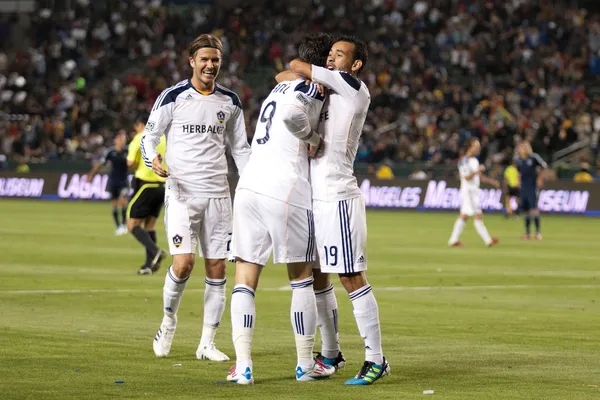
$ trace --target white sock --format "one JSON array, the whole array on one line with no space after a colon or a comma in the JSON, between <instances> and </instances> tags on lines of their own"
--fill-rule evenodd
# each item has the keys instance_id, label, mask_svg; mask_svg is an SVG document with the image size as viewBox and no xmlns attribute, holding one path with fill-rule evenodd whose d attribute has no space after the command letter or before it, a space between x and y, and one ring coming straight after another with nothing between
<instances>
[{"instance_id":1,"label":"white sock","mask_svg":"<svg viewBox=\"0 0 600 400\"><path fill-rule=\"evenodd\" d=\"M324 357L329 358L336 358L340 352L338 328L338 306L333 285L331 285L327 288L322 290L315 291L317 310L317 325L320 329L322 341L322 347L321 352Z\"/></svg>"},{"instance_id":2,"label":"white sock","mask_svg":"<svg viewBox=\"0 0 600 400\"><path fill-rule=\"evenodd\" d=\"M370 285L367 285L349 294L350 299L353 305L355 317L359 331L365 342L365 360L373 362L380 365L383 363L383 355L381 343L381 336L378 310L378 306Z\"/></svg>"},{"instance_id":3,"label":"white sock","mask_svg":"<svg viewBox=\"0 0 600 400\"><path fill-rule=\"evenodd\" d=\"M204 309L204 315L202 335L200 341L201 346L207 346L214 342L217 329L219 327L224 310L226 301L226 279L215 279L205 278Z\"/></svg>"},{"instance_id":4,"label":"white sock","mask_svg":"<svg viewBox=\"0 0 600 400\"><path fill-rule=\"evenodd\" d=\"M239 284L234 287L231 299L232 338L236 354L236 371L240 374L244 373L247 367L252 371L251 349L256 316L255 301L255 293L253 289L246 285Z\"/></svg>"},{"instance_id":5,"label":"white sock","mask_svg":"<svg viewBox=\"0 0 600 400\"><path fill-rule=\"evenodd\" d=\"M486 245L491 243L493 241L492 240L482 220L475 219L474 221L474 225L477 232L481 238L482 238Z\"/></svg>"},{"instance_id":6,"label":"white sock","mask_svg":"<svg viewBox=\"0 0 600 400\"><path fill-rule=\"evenodd\" d=\"M177 322L177 312L181 301L182 295L187 283L189 276L184 279L180 279L175 276L172 270L172 265L167 271L165 282L163 289L163 308L164 312L163 323L173 327Z\"/></svg>"},{"instance_id":7,"label":"white sock","mask_svg":"<svg viewBox=\"0 0 600 400\"><path fill-rule=\"evenodd\" d=\"M297 351L298 365L303 369L307 369L312 367L314 363L313 351L316 332L317 318L317 310L316 299L313 287L314 277L310 277L305 279L296 281L291 281L290 284L292 288L291 315L292 326L295 334L295 339Z\"/></svg>"},{"instance_id":8,"label":"white sock","mask_svg":"<svg viewBox=\"0 0 600 400\"><path fill-rule=\"evenodd\" d=\"M448 244L451 245L459 241L461 235L464 229L466 223L463 219L459 217L456 221L454 225L452 233L450 238Z\"/></svg>"}]
</instances>

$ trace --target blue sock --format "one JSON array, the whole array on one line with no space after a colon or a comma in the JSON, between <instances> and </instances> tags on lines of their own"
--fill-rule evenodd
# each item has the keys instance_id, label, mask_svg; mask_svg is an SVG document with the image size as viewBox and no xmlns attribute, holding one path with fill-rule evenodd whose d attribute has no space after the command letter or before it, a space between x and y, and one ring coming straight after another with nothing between
<instances>
[{"instance_id":1,"label":"blue sock","mask_svg":"<svg viewBox=\"0 0 600 400\"><path fill-rule=\"evenodd\" d=\"M113 218L116 226L119 227L120 224L119 223L118 209L117 208L113 208L112 211Z\"/></svg>"},{"instance_id":2,"label":"blue sock","mask_svg":"<svg viewBox=\"0 0 600 400\"><path fill-rule=\"evenodd\" d=\"M530 230L531 218L529 215L526 215L525 218L525 224L526 234L530 234Z\"/></svg>"},{"instance_id":3,"label":"blue sock","mask_svg":"<svg viewBox=\"0 0 600 400\"><path fill-rule=\"evenodd\" d=\"M538 215L534 216L534 221L536 229L536 233L540 233L540 217L541 216Z\"/></svg>"}]
</instances>

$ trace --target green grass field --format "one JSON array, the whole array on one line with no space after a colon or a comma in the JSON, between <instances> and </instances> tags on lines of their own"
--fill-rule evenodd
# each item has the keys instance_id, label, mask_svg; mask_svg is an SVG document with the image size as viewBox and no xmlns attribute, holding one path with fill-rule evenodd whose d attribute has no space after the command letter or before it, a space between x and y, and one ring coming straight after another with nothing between
<instances>
[{"instance_id":1,"label":"green grass field","mask_svg":"<svg viewBox=\"0 0 600 400\"><path fill-rule=\"evenodd\" d=\"M268 266L257 294L257 328L255 333L254 362L256 385L248 388L221 384L230 365L194 360L202 324L203 274L198 268L188 285L179 314L178 330L169 359L155 359L151 344L162 317L162 290L165 268L153 277L135 275L144 253L132 236L115 237L108 203L0 201L0 399L192 399L227 398L262 399L413 399L433 397L444 399L599 399L600 391L600 220L571 217L543 217L544 242L520 242L522 221L508 221L496 214L485 219L490 232L502 239L499 247L485 248L470 223L464 231L465 249L450 249L445 245L456 215L447 213L369 212L369 277L379 303L384 351L392 366L392 374L370 387L345 387L342 382L357 372L363 361L363 348L346 294L339 290L341 347L349 362L346 368L327 382L299 383L294 380L295 350L289 318L290 291L279 289L287 285L284 268ZM221 350L233 357L229 314L227 310L216 341ZM228 293L233 286L233 264L229 265ZM166 248L162 224L157 229ZM435 390L434 396L423 395L423 390Z\"/></svg>"}]
</instances>

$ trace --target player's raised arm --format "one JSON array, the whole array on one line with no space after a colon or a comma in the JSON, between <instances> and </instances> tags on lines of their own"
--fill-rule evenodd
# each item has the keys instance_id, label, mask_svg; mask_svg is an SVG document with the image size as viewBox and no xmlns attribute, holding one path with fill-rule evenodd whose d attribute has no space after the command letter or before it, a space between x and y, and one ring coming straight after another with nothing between
<instances>
[{"instance_id":1,"label":"player's raised arm","mask_svg":"<svg viewBox=\"0 0 600 400\"><path fill-rule=\"evenodd\" d=\"M167 177L168 175L162 166L162 156L155 150L160 142L160 138L172 121L173 111L176 94L171 93L170 88L162 92L156 101L151 113L145 126L144 134L140 141L140 146L143 160L146 166L153 169L158 176Z\"/></svg>"},{"instance_id":2,"label":"player's raised arm","mask_svg":"<svg viewBox=\"0 0 600 400\"><path fill-rule=\"evenodd\" d=\"M235 107L235 111L227 123L226 128L226 133L228 136L228 143L239 174L241 174L247 163L251 153L251 149L248 143L245 124L244 114L241 107Z\"/></svg>"},{"instance_id":3,"label":"player's raised arm","mask_svg":"<svg viewBox=\"0 0 600 400\"><path fill-rule=\"evenodd\" d=\"M545 177L544 171L542 171L548 168L548 167L547 163L536 153L531 153L532 157L537 167L535 168L543 170L538 174L538 177L536 183L536 184L538 188L542 188L544 183Z\"/></svg>"}]
</instances>

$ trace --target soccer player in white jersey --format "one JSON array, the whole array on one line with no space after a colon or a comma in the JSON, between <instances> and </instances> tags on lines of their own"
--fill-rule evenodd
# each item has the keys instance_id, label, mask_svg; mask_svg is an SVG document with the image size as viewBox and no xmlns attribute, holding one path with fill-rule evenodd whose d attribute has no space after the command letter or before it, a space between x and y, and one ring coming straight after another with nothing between
<instances>
[{"instance_id":1,"label":"soccer player in white jersey","mask_svg":"<svg viewBox=\"0 0 600 400\"><path fill-rule=\"evenodd\" d=\"M222 44L219 38L204 33L191 42L188 48L189 62L193 70L192 78L181 82L163 91L156 101L146 126L141 142L142 155L145 163L159 176L167 177L165 195L165 222L170 251L173 256L173 263L167 272L163 290L164 316L153 345L156 356L165 357L169 354L177 323L177 313L183 292L195 262L196 246L205 263L204 320L202 334L196 354L197 358L218 361L226 361L230 359L215 347L214 340L225 306L226 265L225 261L231 236L231 201L227 175L226 144L230 147L233 158L240 173L246 165L250 152L240 100L235 93L215 83L222 61ZM162 157L155 151L163 132L167 139L165 159L169 174L161 166Z\"/></svg>"},{"instance_id":2,"label":"soccer player in white jersey","mask_svg":"<svg viewBox=\"0 0 600 400\"><path fill-rule=\"evenodd\" d=\"M312 356L317 320L316 298L313 289L312 265L315 257L309 176L308 144L319 146L321 139L316 130L324 99L314 84L307 84L303 78L277 84L262 105L252 145L252 154L237 186L233 214L233 227L232 254L236 259L235 285L231 301L232 336L236 354L236 365L230 369L226 380L240 384L252 384L254 380L251 353L252 340L256 317L254 298L261 272L272 252L274 264L286 264L292 290L291 319L295 336L298 360L295 373L297 381L311 381L327 378L335 372L335 368L324 364ZM300 58L324 65L332 40L327 34L317 34L306 37L299 47Z\"/></svg>"},{"instance_id":3,"label":"soccer player in white jersey","mask_svg":"<svg viewBox=\"0 0 600 400\"><path fill-rule=\"evenodd\" d=\"M332 45L325 68L296 59L291 62L290 67L292 72L329 88L329 96L318 131L324 138L323 150L311 164L311 180L316 243L319 256L320 271L315 271L315 291L332 290L328 273L338 274L351 299L359 331L365 342L365 362L355 377L345 382L349 385L368 385L390 373L390 367L382 352L378 305L366 277L367 261L366 241L367 231L365 205L353 171L353 165L370 102L370 94L366 86L358 77L366 64L368 55L365 43L353 37L341 37ZM277 80L286 77L284 72ZM330 363L336 362L331 358Z\"/></svg>"},{"instance_id":4,"label":"soccer player in white jersey","mask_svg":"<svg viewBox=\"0 0 600 400\"><path fill-rule=\"evenodd\" d=\"M500 241L496 238L492 238L489 234L482 220L482 212L479 200L479 194L480 180L496 187L501 186L497 180L487 177L483 173L485 170L485 166L479 164L477 157L480 152L480 142L476 139L470 139L467 143L465 156L459 160L458 165L461 183L460 192L461 206L459 218L456 221L450 238L448 244L453 247L462 247L464 246L460 239L461 234L469 217L473 217L475 229L488 247L492 247Z\"/></svg>"}]
</instances>

